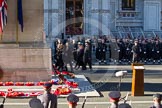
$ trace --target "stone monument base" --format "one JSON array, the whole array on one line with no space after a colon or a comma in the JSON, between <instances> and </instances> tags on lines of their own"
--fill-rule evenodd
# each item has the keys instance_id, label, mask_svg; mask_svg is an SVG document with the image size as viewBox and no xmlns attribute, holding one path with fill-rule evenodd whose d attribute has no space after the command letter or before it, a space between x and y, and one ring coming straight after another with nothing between
<instances>
[{"instance_id":1,"label":"stone monument base","mask_svg":"<svg viewBox=\"0 0 162 108\"><path fill-rule=\"evenodd\" d=\"M40 69L36 70L24 70L20 69L22 70L11 70L13 71L9 70L4 70L3 77L1 79L2 82L10 81L17 82L31 82L29 81L33 82L44 81L49 81L51 78L51 71L43 70L38 70Z\"/></svg>"},{"instance_id":2,"label":"stone monument base","mask_svg":"<svg viewBox=\"0 0 162 108\"><path fill-rule=\"evenodd\" d=\"M0 66L1 70L0 77L0 81L37 81L50 80L51 76L48 75L51 74L52 69L51 60L51 49L46 47L26 47L28 46L20 47L20 46L16 44L16 45L1 44L0 47Z\"/></svg>"}]
</instances>

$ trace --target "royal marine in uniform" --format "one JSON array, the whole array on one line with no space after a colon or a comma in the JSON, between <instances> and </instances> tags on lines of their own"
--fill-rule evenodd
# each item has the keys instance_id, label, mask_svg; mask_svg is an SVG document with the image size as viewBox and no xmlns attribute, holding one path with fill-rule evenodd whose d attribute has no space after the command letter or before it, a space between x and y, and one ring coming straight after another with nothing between
<instances>
[{"instance_id":1,"label":"royal marine in uniform","mask_svg":"<svg viewBox=\"0 0 162 108\"><path fill-rule=\"evenodd\" d=\"M57 108L57 96L56 95L51 93L51 89L52 85L51 83L45 83L44 87L43 85L44 90L44 94L40 96L36 97L39 99L40 99L42 104L43 104L44 108ZM50 102L50 106L49 104ZM49 106L51 107L48 107Z\"/></svg>"},{"instance_id":2,"label":"royal marine in uniform","mask_svg":"<svg viewBox=\"0 0 162 108\"><path fill-rule=\"evenodd\" d=\"M120 92L118 91L113 91L108 94L108 95L110 99L111 105L109 108L118 108L118 103L121 96Z\"/></svg>"},{"instance_id":3,"label":"royal marine in uniform","mask_svg":"<svg viewBox=\"0 0 162 108\"><path fill-rule=\"evenodd\" d=\"M79 102L79 97L74 94L70 94L67 98L69 108L76 108L77 104L78 100Z\"/></svg>"}]
</instances>

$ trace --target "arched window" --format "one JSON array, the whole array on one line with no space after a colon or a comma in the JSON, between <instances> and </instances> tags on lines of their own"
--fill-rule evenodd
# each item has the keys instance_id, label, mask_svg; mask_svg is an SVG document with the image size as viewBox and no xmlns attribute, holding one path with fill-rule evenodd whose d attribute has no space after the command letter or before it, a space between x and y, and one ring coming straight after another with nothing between
<instances>
[{"instance_id":1,"label":"arched window","mask_svg":"<svg viewBox=\"0 0 162 108\"><path fill-rule=\"evenodd\" d=\"M122 10L135 10L135 0L122 0Z\"/></svg>"}]
</instances>

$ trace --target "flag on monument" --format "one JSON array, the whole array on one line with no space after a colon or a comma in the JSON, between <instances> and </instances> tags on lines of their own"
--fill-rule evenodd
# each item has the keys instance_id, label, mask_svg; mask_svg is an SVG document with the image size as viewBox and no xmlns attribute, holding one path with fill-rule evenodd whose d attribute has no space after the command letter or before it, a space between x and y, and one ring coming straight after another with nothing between
<instances>
[{"instance_id":1,"label":"flag on monument","mask_svg":"<svg viewBox=\"0 0 162 108\"><path fill-rule=\"evenodd\" d=\"M23 21L23 15L22 4L22 0L17 0L17 13L18 11L17 16L18 14L17 18L18 16L18 21L21 27L21 31L23 32L23 26L24 28Z\"/></svg>"},{"instance_id":2,"label":"flag on monument","mask_svg":"<svg viewBox=\"0 0 162 108\"><path fill-rule=\"evenodd\" d=\"M7 4L6 0L0 0L0 34L2 34L4 27L7 23Z\"/></svg>"},{"instance_id":3,"label":"flag on monument","mask_svg":"<svg viewBox=\"0 0 162 108\"><path fill-rule=\"evenodd\" d=\"M4 0L3 4L4 2L2 10L3 20L3 24L6 25L7 23L7 4L6 0Z\"/></svg>"}]
</instances>

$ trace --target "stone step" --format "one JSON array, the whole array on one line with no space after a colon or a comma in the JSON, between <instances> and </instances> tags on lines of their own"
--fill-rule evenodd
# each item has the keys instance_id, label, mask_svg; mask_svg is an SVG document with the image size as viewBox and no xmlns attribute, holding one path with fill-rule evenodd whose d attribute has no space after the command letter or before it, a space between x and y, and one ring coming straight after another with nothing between
<instances>
[{"instance_id":1,"label":"stone step","mask_svg":"<svg viewBox=\"0 0 162 108\"><path fill-rule=\"evenodd\" d=\"M0 44L0 48L18 48L19 46L19 44Z\"/></svg>"},{"instance_id":2,"label":"stone step","mask_svg":"<svg viewBox=\"0 0 162 108\"><path fill-rule=\"evenodd\" d=\"M93 96L95 97L100 96L100 95L91 84L86 78L84 75L76 75L74 79L74 81L78 83L79 87L77 88L69 88L73 91L71 92L78 94L76 95L83 97L81 96L86 96L93 97ZM43 87L41 86L1 86L0 92L1 91L6 91L10 88L12 88L13 91L17 91L28 92L36 91L34 92L39 91L43 91ZM68 85L64 85L65 84L61 85L54 85L52 86L52 90L54 90L58 87L62 86L66 87ZM66 97L66 94L65 96L63 95L60 97Z\"/></svg>"}]
</instances>

